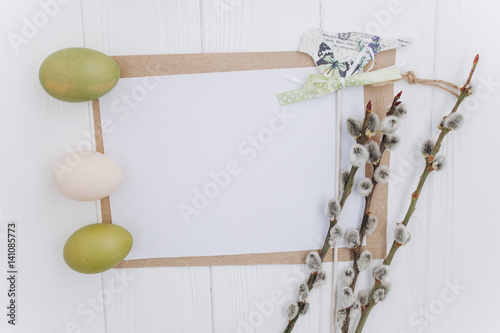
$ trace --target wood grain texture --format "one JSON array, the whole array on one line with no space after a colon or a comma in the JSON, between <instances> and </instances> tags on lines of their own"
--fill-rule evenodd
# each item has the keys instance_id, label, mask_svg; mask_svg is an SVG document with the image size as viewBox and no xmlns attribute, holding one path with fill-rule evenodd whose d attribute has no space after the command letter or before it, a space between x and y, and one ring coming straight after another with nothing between
<instances>
[{"instance_id":1,"label":"wood grain texture","mask_svg":"<svg viewBox=\"0 0 500 333\"><path fill-rule=\"evenodd\" d=\"M53 17L49 17L31 31L24 43L18 45L17 53L7 37L8 32L23 37L23 17L30 21L41 9L37 1L25 1L18 3L2 3L0 11L1 32L0 53L3 60L0 66L2 77L0 84L3 99L0 126L0 189L0 234L6 234L8 221L17 221L17 267L18 271L17 288L17 326L8 325L5 310L8 286L6 278L7 262L5 238L0 238L0 247L5 254L0 256L2 279L0 286L0 302L3 308L0 332L62 332L69 327L76 327L87 332L102 332L104 328L104 313L96 311L91 320L78 314L78 308L85 309L87 297L95 297L101 290L100 277L78 274L67 267L62 256L62 249L67 238L79 228L95 220L96 212L94 203L75 202L64 197L56 191L51 181L51 164L69 151L85 146L88 140L86 135L90 124L88 105L66 103L55 100L43 91L38 80L38 70L41 63L52 52L68 46L82 46L83 40L81 8L78 2L68 3L57 10Z\"/></svg>"},{"instance_id":2,"label":"wood grain texture","mask_svg":"<svg viewBox=\"0 0 500 333\"><path fill-rule=\"evenodd\" d=\"M434 78L433 67L434 58L435 2L427 1L417 4L411 1L401 1L396 14L389 12L389 1L323 1L322 25L326 27L335 27L340 31L362 31L387 37L409 36L413 37L413 45L398 50L396 62L403 71L412 70L422 77ZM399 254L391 273L390 280L394 282L392 296L386 302L374 310L364 331L369 332L417 332L418 327L410 324L410 318L418 308L415 304L424 304L423 292L426 288L426 275L419 273L427 262L421 255L426 252L427 244L425 238L419 235L426 230L427 197L424 193L410 228L414 237L411 243ZM419 144L432 133L430 122L434 91L430 88L419 86L409 86L404 82L396 82L395 91L404 90L402 99L408 106L410 113L400 130L404 135L401 146L391 154L391 169L393 173L393 181L389 184L388 217L388 241L392 242L394 225L402 219L423 164L419 154ZM372 285L371 270L369 269L360 275L359 290ZM339 272L346 268L346 263L339 266ZM414 300L414 302L400 302L401 299ZM398 313L396 321L393 313ZM337 308L343 307L339 302ZM403 64L400 59L405 59Z\"/></svg>"},{"instance_id":3,"label":"wood grain texture","mask_svg":"<svg viewBox=\"0 0 500 333\"><path fill-rule=\"evenodd\" d=\"M203 52L287 51L297 50L303 33L307 29L320 26L320 7L318 1L291 1L287 0L273 1L202 1ZM270 265L266 267L255 266L212 267L214 332L278 332L283 329L286 323L284 312L289 302L294 299L300 279L296 279L287 286L279 277L287 272L287 266L278 266ZM311 309L307 318L295 328L297 332L324 332L330 330L330 305L328 286L324 294L314 293L311 302ZM273 292L283 291L287 301L276 305L274 310L268 316L265 310L258 309L259 302L269 301ZM237 4L221 15L217 10L217 5L224 2ZM264 322L249 322L255 318L263 318ZM290 267L303 271L302 265ZM251 325L245 328L241 321Z\"/></svg>"},{"instance_id":4,"label":"wood grain texture","mask_svg":"<svg viewBox=\"0 0 500 333\"><path fill-rule=\"evenodd\" d=\"M137 332L172 332L176 333L199 332L211 332L212 320L211 316L210 287L209 268L142 268L113 270L103 273L103 290L112 290L117 287L118 292L110 292L109 300L105 310L106 320L106 331L126 333Z\"/></svg>"},{"instance_id":5,"label":"wood grain texture","mask_svg":"<svg viewBox=\"0 0 500 333\"><path fill-rule=\"evenodd\" d=\"M290 68L313 67L315 66L313 59L306 54L296 51L290 51L286 52L252 52L192 54L188 56L181 54L151 55L131 56L114 56L113 58L119 66L121 71L121 78L141 77L147 75L155 76L170 75L240 71L274 69Z\"/></svg>"},{"instance_id":6,"label":"wood grain texture","mask_svg":"<svg viewBox=\"0 0 500 333\"><path fill-rule=\"evenodd\" d=\"M200 53L201 47L200 14L199 1L104 1L82 1L82 9L85 45L112 55ZM171 269L117 270L134 274L134 281L118 295L113 295L112 301L105 307L106 332L141 332L145 330L180 333L195 332L211 332L212 325L211 321L210 274L209 268L195 267L188 267L183 269ZM102 276L103 289L112 281L113 276L107 273ZM103 222L108 217L102 216Z\"/></svg>"},{"instance_id":7,"label":"wood grain texture","mask_svg":"<svg viewBox=\"0 0 500 333\"><path fill-rule=\"evenodd\" d=\"M435 70L436 76L445 77L456 82L464 82L474 56L480 53L480 61L473 82L475 94L463 104L461 111L467 119L461 129L450 134L443 152L451 166L433 179L429 209L430 227L425 237L429 239L427 275L429 286L426 297L426 305L441 297L442 291L448 288L448 281L455 281L465 287L437 318L427 327L430 333L461 331L465 332L477 329L479 324L482 331L498 331L494 301L500 294L499 289L490 287L496 283L499 269L488 262L496 252L500 230L496 206L489 198L497 197L496 190L500 184L500 177L498 173L498 155L491 153L494 133L500 118L498 107L500 72L495 54L500 51L499 44L489 42L495 23L495 12L500 9L500 3L483 1L473 3L465 1L455 4L438 1L436 8L438 25L436 31L436 59L446 59L447 64L436 63ZM433 114L433 125L436 126L443 111L450 104L448 96L438 96ZM450 30L468 43L462 48L459 43L450 41ZM484 272L483 277L478 280L478 272ZM479 159L483 162L470 162ZM471 315L475 320L468 320Z\"/></svg>"},{"instance_id":8,"label":"wood grain texture","mask_svg":"<svg viewBox=\"0 0 500 333\"><path fill-rule=\"evenodd\" d=\"M254 52L192 54L121 56L112 56L120 68L120 78L203 73L271 69L315 67L315 63L309 55L296 51L282 52ZM290 251L292 252L233 255L163 258L155 258L136 260L125 260L116 267L120 268L155 267L208 266L233 265L284 264L303 263L308 251ZM379 228L367 238L367 243L374 258L383 259L386 253L387 199L387 185L379 185L373 199L372 213L378 216L378 221ZM391 102L393 97L393 84L377 87L365 86L365 105L368 100L373 101L374 112L382 117L385 116L385 106ZM92 101L96 150L104 154L104 148L99 99ZM376 54L374 67L371 62L366 66L376 70L394 65L396 53L395 49ZM112 223L111 214L110 197L104 197L100 202L102 223ZM337 261L351 260L353 256L352 252L346 248L338 249ZM323 259L324 263L333 261L333 249ZM384 164L389 165L389 150L384 154ZM382 135L378 135L372 139L380 142Z\"/></svg>"}]
</instances>

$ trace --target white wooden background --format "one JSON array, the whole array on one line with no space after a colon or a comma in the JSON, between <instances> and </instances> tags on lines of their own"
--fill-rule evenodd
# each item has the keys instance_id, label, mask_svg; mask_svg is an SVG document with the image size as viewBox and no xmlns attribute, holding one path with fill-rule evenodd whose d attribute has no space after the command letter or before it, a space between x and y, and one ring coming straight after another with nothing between
<instances>
[{"instance_id":1,"label":"white wooden background","mask_svg":"<svg viewBox=\"0 0 500 333\"><path fill-rule=\"evenodd\" d=\"M397 60L405 70L414 70L419 77L464 81L474 55L480 52L481 58L475 84L477 95L465 104L464 111L469 116L463 129L449 136L444 148L450 164L444 172L431 176L410 227L413 234L412 242L398 253L390 279L394 289L387 301L373 311L365 332L498 332L498 248L496 244L500 230L498 207L499 176L497 172L500 117L498 92L500 77L498 40L500 3L493 0L400 0L351 0L347 1L311 0L62 0L45 22L40 14L43 3L55 3L50 0L2 1L0 5L1 98L0 119L0 233L5 234L7 221L16 220L19 226L19 274L18 325L14 328L6 324L5 309L0 311L0 332L121 332L215 333L264 332L281 332L285 324L284 308L295 296L295 290L305 269L300 265L166 268L117 270L90 276L77 274L65 266L61 253L65 240L76 228L99 220L95 203L72 202L54 191L50 178L50 163L83 141L92 121L90 104L68 104L51 99L41 88L37 76L40 62L53 51L70 46L85 46L113 55L296 50L305 29L320 27L333 32L354 30L377 33L388 37L411 36L414 44L398 52ZM402 148L393 154L392 165L398 179L390 185L389 213L391 234L393 225L401 218L422 167L422 161L416 158L419 142L436 132L436 124L453 103L453 97L435 89L398 83L396 89L402 89L411 113L404 125L405 139ZM295 332L331 332L331 282L320 291L312 292L310 313L298 322ZM9 33L21 34L25 20L32 21L34 15L39 26L15 51L8 39ZM6 304L6 278L0 284L0 304ZM0 267L6 270L6 254L0 254ZM460 289L449 289L454 282L466 287ZM0 238L2 253L6 252L4 238ZM398 9L385 15L392 5Z\"/></svg>"}]
</instances>

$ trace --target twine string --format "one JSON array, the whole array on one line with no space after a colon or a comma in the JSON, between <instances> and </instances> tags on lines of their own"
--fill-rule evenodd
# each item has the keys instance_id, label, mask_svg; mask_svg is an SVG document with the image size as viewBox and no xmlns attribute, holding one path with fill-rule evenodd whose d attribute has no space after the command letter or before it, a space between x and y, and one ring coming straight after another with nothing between
<instances>
[{"instance_id":1,"label":"twine string","mask_svg":"<svg viewBox=\"0 0 500 333\"><path fill-rule=\"evenodd\" d=\"M418 78L413 71L409 71L401 74L402 78L400 79L394 80L373 84L373 86L383 86L401 80L407 80L409 84L420 84L437 87L442 89L448 92L454 96L458 98L459 96L458 91L460 88L456 85L447 81L442 80L438 80L422 79Z\"/></svg>"}]
</instances>

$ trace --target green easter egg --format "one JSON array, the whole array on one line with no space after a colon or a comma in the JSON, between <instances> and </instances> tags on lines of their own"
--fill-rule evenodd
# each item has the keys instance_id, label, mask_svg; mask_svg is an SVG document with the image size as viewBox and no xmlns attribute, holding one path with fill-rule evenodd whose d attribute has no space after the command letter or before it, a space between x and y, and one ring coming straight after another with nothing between
<instances>
[{"instance_id":1,"label":"green easter egg","mask_svg":"<svg viewBox=\"0 0 500 333\"><path fill-rule=\"evenodd\" d=\"M120 70L117 64L112 58L101 52L85 48L67 48L55 52L48 56L43 62L40 67L39 74L39 80L44 90L51 96L57 99L68 102L87 102L98 98L109 92L118 82L120 75Z\"/></svg>"},{"instance_id":2,"label":"green easter egg","mask_svg":"<svg viewBox=\"0 0 500 333\"><path fill-rule=\"evenodd\" d=\"M78 272L86 274L90 274L101 273L114 267L120 263L128 254L132 247L133 239L130 233L124 228L114 224L106 223L95 223L80 228L69 237L64 247L63 256L66 263L69 267Z\"/></svg>"}]
</instances>

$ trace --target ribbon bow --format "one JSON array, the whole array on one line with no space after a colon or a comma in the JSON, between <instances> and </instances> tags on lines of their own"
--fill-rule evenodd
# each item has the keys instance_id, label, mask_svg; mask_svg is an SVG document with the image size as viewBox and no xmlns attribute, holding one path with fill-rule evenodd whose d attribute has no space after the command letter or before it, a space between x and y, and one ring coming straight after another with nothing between
<instances>
[{"instance_id":1,"label":"ribbon bow","mask_svg":"<svg viewBox=\"0 0 500 333\"><path fill-rule=\"evenodd\" d=\"M347 76L345 78L339 77L333 77L331 78L321 74L310 74L303 87L293 90L281 93L276 96L281 106L282 105L286 105L326 95L332 93L337 90L352 86L356 86L367 85L389 81L401 79L401 75L398 69L393 67L394 68L387 68L374 71Z\"/></svg>"}]
</instances>

